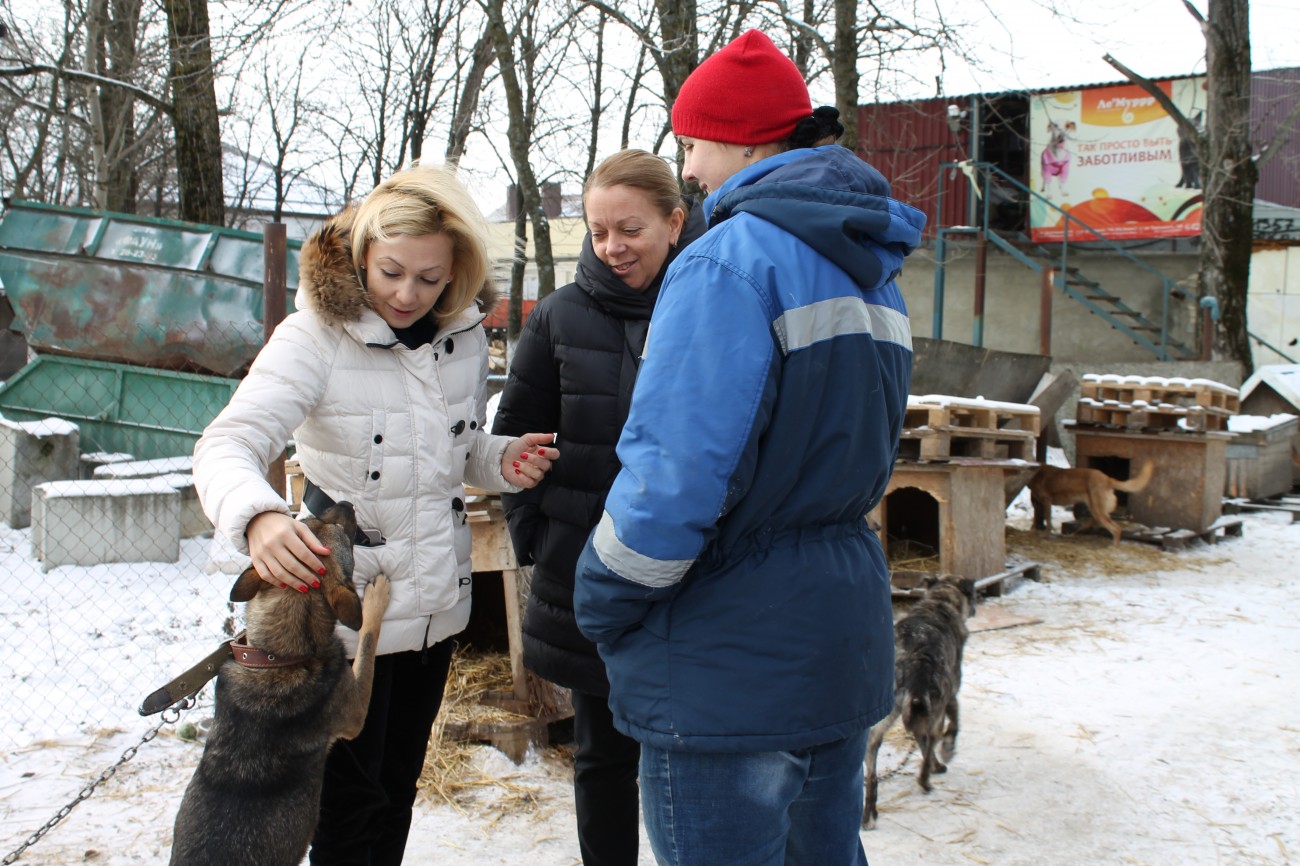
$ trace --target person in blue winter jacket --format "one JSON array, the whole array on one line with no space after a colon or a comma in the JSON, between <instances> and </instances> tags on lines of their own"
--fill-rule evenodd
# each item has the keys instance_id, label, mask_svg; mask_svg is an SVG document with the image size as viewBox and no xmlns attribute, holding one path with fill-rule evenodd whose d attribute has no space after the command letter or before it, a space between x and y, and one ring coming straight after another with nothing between
<instances>
[{"instance_id":1,"label":"person in blue winter jacket","mask_svg":"<svg viewBox=\"0 0 1300 866\"><path fill-rule=\"evenodd\" d=\"M843 132L834 108L813 109L799 70L763 33L752 29L706 60L685 80L672 111L673 130L684 153L683 178L702 187L708 230L673 262L665 277L617 454L622 466L578 563L574 600L578 626L596 643L607 668L615 726L642 744L640 779L646 831L659 863L677 866L845 866L867 863L859 835L867 731L892 707L893 645L889 575L881 544L863 518L882 499L896 458L912 365L910 325L896 280L905 258L920 242L925 215L893 199L884 176L844 147L822 144Z\"/></svg>"}]
</instances>

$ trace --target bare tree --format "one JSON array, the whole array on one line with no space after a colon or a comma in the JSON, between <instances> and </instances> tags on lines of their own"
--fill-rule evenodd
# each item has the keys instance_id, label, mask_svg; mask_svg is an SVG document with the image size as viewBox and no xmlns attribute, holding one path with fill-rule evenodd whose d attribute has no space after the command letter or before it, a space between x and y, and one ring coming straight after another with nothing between
<instances>
[{"instance_id":1,"label":"bare tree","mask_svg":"<svg viewBox=\"0 0 1300 866\"><path fill-rule=\"evenodd\" d=\"M1248 0L1208 0L1206 16L1187 0L1183 3L1200 25L1206 39L1207 108L1203 131L1184 114L1154 82L1140 75L1109 55L1104 58L1125 76L1148 92L1178 124L1181 134L1194 140L1201 168L1203 199L1199 276L1201 296L1217 300L1221 316L1212 349L1213 356L1239 361L1248 372L1253 366L1247 323L1247 296L1253 241L1253 202L1259 168L1274 157L1300 113L1300 105L1279 126L1275 136L1257 153L1252 149L1250 124L1251 70Z\"/></svg>"},{"instance_id":2,"label":"bare tree","mask_svg":"<svg viewBox=\"0 0 1300 866\"><path fill-rule=\"evenodd\" d=\"M163 7L167 15L171 64L169 78L173 107L172 117L175 134L176 159L179 181L179 215L182 220L213 225L224 225L225 214L222 154L207 0L163 0Z\"/></svg>"},{"instance_id":3,"label":"bare tree","mask_svg":"<svg viewBox=\"0 0 1300 866\"><path fill-rule=\"evenodd\" d=\"M548 216L543 205L541 186L533 162L534 146L547 135L538 120L538 109L542 93L558 72L557 58L545 62L542 45L556 45L562 51L568 44L550 38L564 26L553 22L550 30L543 30L536 5L527 1L508 8L505 0L481 0L497 59L498 79L504 92L508 116L507 134L508 152L521 211L527 214L532 227L534 257L538 268L538 299L551 293L555 287L554 263ZM518 269L511 290L509 338L513 339L518 333L517 317L522 296Z\"/></svg>"},{"instance_id":4,"label":"bare tree","mask_svg":"<svg viewBox=\"0 0 1300 866\"><path fill-rule=\"evenodd\" d=\"M457 164L465 153L469 136L472 130L487 72L496 58L490 33L485 24L470 53L468 65L464 69L459 94L456 99L445 155L446 163Z\"/></svg>"}]
</instances>

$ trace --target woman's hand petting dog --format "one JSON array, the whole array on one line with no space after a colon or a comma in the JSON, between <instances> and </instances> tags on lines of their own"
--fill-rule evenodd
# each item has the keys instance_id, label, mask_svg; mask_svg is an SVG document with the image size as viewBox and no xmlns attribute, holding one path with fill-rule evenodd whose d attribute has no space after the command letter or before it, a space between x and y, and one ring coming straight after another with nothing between
<instances>
[{"instance_id":1,"label":"woman's hand petting dog","mask_svg":"<svg viewBox=\"0 0 1300 866\"><path fill-rule=\"evenodd\" d=\"M525 488L535 487L552 467L552 462L560 457L558 449L541 447L554 441L553 433L529 433L511 441L505 450L502 461L501 470L503 478L514 485Z\"/></svg>"},{"instance_id":2,"label":"woman's hand petting dog","mask_svg":"<svg viewBox=\"0 0 1300 866\"><path fill-rule=\"evenodd\" d=\"M247 525L246 535L253 564L259 576L265 581L275 586L306 592L320 586L319 576L325 574L325 566L317 556L331 554L331 549L321 543L305 524L281 512L267 511L255 516Z\"/></svg>"}]
</instances>

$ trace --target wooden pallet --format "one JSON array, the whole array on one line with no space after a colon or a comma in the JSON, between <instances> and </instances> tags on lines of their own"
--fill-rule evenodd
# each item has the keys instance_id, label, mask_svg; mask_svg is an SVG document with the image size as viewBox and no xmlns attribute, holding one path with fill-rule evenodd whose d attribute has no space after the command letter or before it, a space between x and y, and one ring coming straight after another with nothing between
<instances>
[{"instance_id":1,"label":"wooden pallet","mask_svg":"<svg viewBox=\"0 0 1300 866\"><path fill-rule=\"evenodd\" d=\"M1216 544L1219 540L1244 535L1241 517L1221 517L1205 529L1200 531L1162 527L1122 527L1122 539L1158 545L1165 551L1185 549L1193 540L1201 540L1208 544ZM1095 524L1081 529L1082 524L1076 521L1066 521L1061 526L1062 535L1075 534L1092 534L1110 537L1110 531Z\"/></svg>"},{"instance_id":2,"label":"wooden pallet","mask_svg":"<svg viewBox=\"0 0 1300 866\"><path fill-rule=\"evenodd\" d=\"M1224 384L1205 379L1197 379L1085 374L1081 379L1077 418L1079 424L1118 427L1131 430L1152 429L1186 430L1190 432L1221 431L1227 429L1227 419L1240 411L1238 390Z\"/></svg>"},{"instance_id":3,"label":"wooden pallet","mask_svg":"<svg viewBox=\"0 0 1300 866\"><path fill-rule=\"evenodd\" d=\"M1240 406L1238 389L1206 379L1199 379L1084 374L1081 379L1080 395L1102 401L1112 400L1123 403L1163 404L1221 409L1230 414L1238 414Z\"/></svg>"},{"instance_id":4,"label":"wooden pallet","mask_svg":"<svg viewBox=\"0 0 1300 866\"><path fill-rule=\"evenodd\" d=\"M448 721L443 728L444 737L460 741L486 743L500 750L517 765L523 762L530 746L543 748L549 745L549 728L551 724L572 716L572 709L565 709L542 715L527 714L534 711L519 707L519 718L489 721ZM484 705L499 705L489 693L480 700Z\"/></svg>"},{"instance_id":5,"label":"wooden pallet","mask_svg":"<svg viewBox=\"0 0 1300 866\"><path fill-rule=\"evenodd\" d=\"M1300 521L1300 497L1288 495L1274 498L1252 500L1241 498L1224 499L1223 510L1225 514L1235 514L1254 511L1263 511L1290 514L1292 522Z\"/></svg>"},{"instance_id":6,"label":"wooden pallet","mask_svg":"<svg viewBox=\"0 0 1300 866\"><path fill-rule=\"evenodd\" d=\"M943 395L909 396L903 427L916 429L924 427L988 431L1002 430L1027 432L1036 438L1040 431L1041 417L1039 408L1033 405L968 399Z\"/></svg>"},{"instance_id":7,"label":"wooden pallet","mask_svg":"<svg viewBox=\"0 0 1300 866\"><path fill-rule=\"evenodd\" d=\"M958 427L905 428L901 433L898 460L918 462L944 461L956 458L976 458L992 460L1016 459L1032 462L1035 458L1036 433L1011 429L978 429Z\"/></svg>"},{"instance_id":8,"label":"wooden pallet","mask_svg":"<svg viewBox=\"0 0 1300 866\"><path fill-rule=\"evenodd\" d=\"M941 395L909 396L901 437L899 459L914 462L944 461L956 458L975 458L989 460L1034 460L1036 439L1039 433L1041 420L1038 407L1032 405L967 399Z\"/></svg>"},{"instance_id":9,"label":"wooden pallet","mask_svg":"<svg viewBox=\"0 0 1300 866\"><path fill-rule=\"evenodd\" d=\"M1022 562L1011 566L997 574L977 579L974 584L977 592L986 596L1000 596L1020 579L1041 580L1041 568L1037 562ZM891 596L896 599L918 599L924 596L926 581L942 576L938 573L904 569L891 571Z\"/></svg>"},{"instance_id":10,"label":"wooden pallet","mask_svg":"<svg viewBox=\"0 0 1300 866\"><path fill-rule=\"evenodd\" d=\"M1144 430L1200 433L1226 430L1228 418L1234 414L1222 408L1166 404L1150 404L1142 402L1124 403L1113 400L1100 400L1090 397L1081 397L1077 403L1076 422L1079 426L1117 428L1132 431Z\"/></svg>"}]
</instances>

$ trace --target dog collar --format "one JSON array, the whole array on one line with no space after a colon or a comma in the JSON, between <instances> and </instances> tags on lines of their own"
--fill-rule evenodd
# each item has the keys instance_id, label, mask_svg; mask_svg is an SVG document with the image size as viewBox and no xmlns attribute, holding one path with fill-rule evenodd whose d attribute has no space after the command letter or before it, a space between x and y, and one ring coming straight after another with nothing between
<instances>
[{"instance_id":1,"label":"dog collar","mask_svg":"<svg viewBox=\"0 0 1300 866\"><path fill-rule=\"evenodd\" d=\"M309 660L310 656L281 656L248 645L246 634L242 634L229 643L230 648L234 661L244 667L252 669L264 669L290 667L302 664Z\"/></svg>"}]
</instances>

